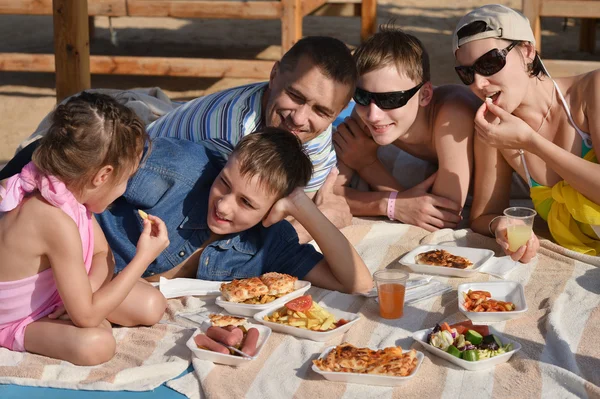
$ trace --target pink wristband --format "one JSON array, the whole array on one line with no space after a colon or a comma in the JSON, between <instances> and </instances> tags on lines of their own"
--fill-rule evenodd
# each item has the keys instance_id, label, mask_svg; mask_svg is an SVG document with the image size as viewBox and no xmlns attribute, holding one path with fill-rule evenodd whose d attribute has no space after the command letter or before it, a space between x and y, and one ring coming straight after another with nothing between
<instances>
[{"instance_id":1,"label":"pink wristband","mask_svg":"<svg viewBox=\"0 0 600 399\"><path fill-rule=\"evenodd\" d=\"M395 203L398 192L394 191L392 191L389 196L387 206L387 217L391 220L395 220L394 215L395 217Z\"/></svg>"}]
</instances>

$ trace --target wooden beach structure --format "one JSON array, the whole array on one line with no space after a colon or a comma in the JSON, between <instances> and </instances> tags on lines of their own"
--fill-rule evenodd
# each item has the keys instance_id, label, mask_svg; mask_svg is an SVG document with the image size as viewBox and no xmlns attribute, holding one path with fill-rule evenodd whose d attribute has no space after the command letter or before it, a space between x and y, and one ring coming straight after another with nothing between
<instances>
[{"instance_id":1,"label":"wooden beach structure","mask_svg":"<svg viewBox=\"0 0 600 399\"><path fill-rule=\"evenodd\" d=\"M543 61L552 76L558 77L563 76L571 76L591 71L596 69L600 69L600 62L595 61L573 60L559 60L547 59L543 57L542 47L541 20L542 17L558 17L581 18L580 39L579 50L594 53L596 40L596 19L600 17L600 1L596 0L523 0L523 13L530 21L536 42L536 49L541 53Z\"/></svg>"},{"instance_id":2,"label":"wooden beach structure","mask_svg":"<svg viewBox=\"0 0 600 399\"><path fill-rule=\"evenodd\" d=\"M262 60L125 56L90 55L89 37L90 25L94 16L123 17L157 17L235 19L279 19L281 23L281 42L282 52L286 52L302 35L302 22L304 17L328 6L328 0L271 0L267 1L211 0L10 0L0 2L0 14L54 15L54 54L0 53L0 71L56 72L57 101L91 86L90 74L150 75L159 76L234 78L240 77L261 79L268 78L273 62ZM361 38L366 38L376 31L376 0L333 0L334 5L346 3L354 6L355 13L361 16Z\"/></svg>"}]
</instances>

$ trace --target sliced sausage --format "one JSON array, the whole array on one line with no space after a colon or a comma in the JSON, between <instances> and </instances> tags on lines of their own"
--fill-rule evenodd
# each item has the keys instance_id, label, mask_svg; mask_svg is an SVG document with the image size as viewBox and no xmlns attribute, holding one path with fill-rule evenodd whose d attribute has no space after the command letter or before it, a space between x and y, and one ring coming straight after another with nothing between
<instances>
[{"instance_id":1,"label":"sliced sausage","mask_svg":"<svg viewBox=\"0 0 600 399\"><path fill-rule=\"evenodd\" d=\"M228 331L220 327L211 326L206 330L206 335L214 340L229 346L234 346L238 345L242 342L243 336L242 330L236 327L230 331Z\"/></svg>"},{"instance_id":2,"label":"sliced sausage","mask_svg":"<svg viewBox=\"0 0 600 399\"><path fill-rule=\"evenodd\" d=\"M230 354L229 350L224 346L215 341L207 336L203 334L198 335L193 338L195 342L200 348L224 354Z\"/></svg>"},{"instance_id":3,"label":"sliced sausage","mask_svg":"<svg viewBox=\"0 0 600 399\"><path fill-rule=\"evenodd\" d=\"M246 334L246 338L243 345L241 351L250 356L254 356L256 354L259 335L259 331L255 328L250 328Z\"/></svg>"}]
</instances>

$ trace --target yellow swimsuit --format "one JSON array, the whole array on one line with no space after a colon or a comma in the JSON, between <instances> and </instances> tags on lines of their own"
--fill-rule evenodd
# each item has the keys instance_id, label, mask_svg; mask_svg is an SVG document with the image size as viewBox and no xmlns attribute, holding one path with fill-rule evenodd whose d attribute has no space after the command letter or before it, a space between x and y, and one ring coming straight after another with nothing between
<instances>
[{"instance_id":1,"label":"yellow swimsuit","mask_svg":"<svg viewBox=\"0 0 600 399\"><path fill-rule=\"evenodd\" d=\"M577 191L563 180L551 187L543 186L534 181L528 170L522 150L520 151L521 157L530 188L530 196L539 215L548 223L549 229L555 241L561 246L577 252L593 256L600 255L600 205L593 202ZM582 138L582 158L591 162L598 163L589 135L577 128L571 116L570 110L556 83L553 82L571 123Z\"/></svg>"}]
</instances>

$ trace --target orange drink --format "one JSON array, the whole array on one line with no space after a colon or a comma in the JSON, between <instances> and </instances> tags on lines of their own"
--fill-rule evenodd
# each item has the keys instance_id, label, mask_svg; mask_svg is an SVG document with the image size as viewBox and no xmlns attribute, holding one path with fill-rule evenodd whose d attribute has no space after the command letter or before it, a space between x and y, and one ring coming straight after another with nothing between
<instances>
[{"instance_id":1,"label":"orange drink","mask_svg":"<svg viewBox=\"0 0 600 399\"><path fill-rule=\"evenodd\" d=\"M406 272L396 269L385 269L375 272L373 276L377 287L380 312L380 317L388 319L396 319L402 317L404 304L406 282L409 276Z\"/></svg>"},{"instance_id":2,"label":"orange drink","mask_svg":"<svg viewBox=\"0 0 600 399\"><path fill-rule=\"evenodd\" d=\"M381 317L388 319L395 319L403 316L403 311L405 292L405 286L400 284L387 283L385 284L381 284L378 288L378 294L380 313Z\"/></svg>"}]
</instances>

